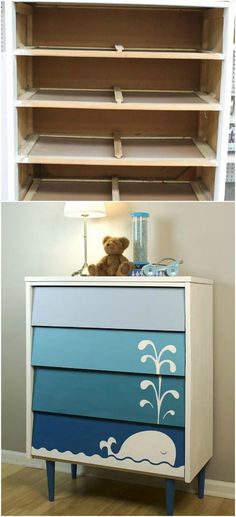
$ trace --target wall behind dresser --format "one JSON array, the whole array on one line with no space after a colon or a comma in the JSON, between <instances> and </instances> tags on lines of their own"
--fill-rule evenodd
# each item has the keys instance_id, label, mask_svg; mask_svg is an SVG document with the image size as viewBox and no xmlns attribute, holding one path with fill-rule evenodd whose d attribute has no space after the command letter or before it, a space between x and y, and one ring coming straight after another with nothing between
<instances>
[{"instance_id":1,"label":"wall behind dresser","mask_svg":"<svg viewBox=\"0 0 236 517\"><path fill-rule=\"evenodd\" d=\"M97 261L103 254L102 237L108 234L119 236L125 235L131 238L131 220L129 213L135 210L147 210L151 213L149 240L149 260L156 260L167 256L184 258L181 274L213 278L215 282L214 296L214 456L207 473L208 479L232 482L234 474L234 370L234 285L234 203L113 203L107 204L108 218L89 222L89 262ZM82 224L80 220L65 218L63 214L64 202L52 203L2 203L2 296L3 392L2 414L3 420L2 443L4 449L25 452L25 303L24 276L33 276L68 275L80 265L83 259ZM132 259L131 245L126 255Z\"/></svg>"}]
</instances>

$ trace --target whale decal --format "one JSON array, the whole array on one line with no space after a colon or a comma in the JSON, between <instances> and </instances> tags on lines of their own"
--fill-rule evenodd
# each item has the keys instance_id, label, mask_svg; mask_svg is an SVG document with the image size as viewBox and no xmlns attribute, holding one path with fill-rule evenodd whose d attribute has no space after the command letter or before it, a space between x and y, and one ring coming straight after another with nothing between
<instances>
[{"instance_id":1,"label":"whale decal","mask_svg":"<svg viewBox=\"0 0 236 517\"><path fill-rule=\"evenodd\" d=\"M116 454L112 449L113 445L117 443L115 437L109 437L107 441L104 440L100 441L99 445L101 450L106 448L107 450L108 457L112 456L121 461L127 459L131 460L138 463L144 461L149 461L152 465L157 465L164 462L172 466L174 466L176 459L176 448L175 444L171 438L163 432L147 430L136 433L125 440L121 446L119 451Z\"/></svg>"}]
</instances>

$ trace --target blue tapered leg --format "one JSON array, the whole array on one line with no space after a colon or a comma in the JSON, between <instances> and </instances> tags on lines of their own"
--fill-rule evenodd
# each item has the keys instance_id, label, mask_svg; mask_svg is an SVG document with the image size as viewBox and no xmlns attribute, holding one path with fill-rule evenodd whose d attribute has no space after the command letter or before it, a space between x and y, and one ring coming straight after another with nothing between
<instances>
[{"instance_id":1,"label":"blue tapered leg","mask_svg":"<svg viewBox=\"0 0 236 517\"><path fill-rule=\"evenodd\" d=\"M76 479L77 477L77 464L71 464L71 473L72 479Z\"/></svg>"},{"instance_id":2,"label":"blue tapered leg","mask_svg":"<svg viewBox=\"0 0 236 517\"><path fill-rule=\"evenodd\" d=\"M171 479L166 479L165 483L166 495L166 514L167 516L171 516L173 515L174 507L174 503L175 485L175 481Z\"/></svg>"},{"instance_id":3,"label":"blue tapered leg","mask_svg":"<svg viewBox=\"0 0 236 517\"><path fill-rule=\"evenodd\" d=\"M54 501L55 483L55 462L46 460L47 479L48 487L48 500L50 501Z\"/></svg>"},{"instance_id":4,"label":"blue tapered leg","mask_svg":"<svg viewBox=\"0 0 236 517\"><path fill-rule=\"evenodd\" d=\"M205 465L198 474L198 496L199 498L203 498L204 497L205 481Z\"/></svg>"}]
</instances>

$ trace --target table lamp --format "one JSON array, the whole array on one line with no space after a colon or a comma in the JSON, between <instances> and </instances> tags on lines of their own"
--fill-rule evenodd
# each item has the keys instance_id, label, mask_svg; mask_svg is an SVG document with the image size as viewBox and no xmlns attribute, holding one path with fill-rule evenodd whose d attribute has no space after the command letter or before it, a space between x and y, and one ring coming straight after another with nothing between
<instances>
[{"instance_id":1,"label":"table lamp","mask_svg":"<svg viewBox=\"0 0 236 517\"><path fill-rule=\"evenodd\" d=\"M94 219L104 217L106 216L105 202L80 202L72 201L65 203L64 212L64 216L69 217L75 218L79 218L83 219L84 229L84 262L81 268L73 273L72 276L80 275L81 276L88 276L89 274L88 270L87 253L87 219Z\"/></svg>"}]
</instances>

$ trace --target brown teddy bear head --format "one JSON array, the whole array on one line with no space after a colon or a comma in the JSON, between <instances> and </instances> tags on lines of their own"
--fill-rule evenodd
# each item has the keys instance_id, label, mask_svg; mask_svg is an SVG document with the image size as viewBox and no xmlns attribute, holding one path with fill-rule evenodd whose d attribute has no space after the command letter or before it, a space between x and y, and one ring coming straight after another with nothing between
<instances>
[{"instance_id":1,"label":"brown teddy bear head","mask_svg":"<svg viewBox=\"0 0 236 517\"><path fill-rule=\"evenodd\" d=\"M127 248L129 244L129 240L127 238L123 237L118 238L109 236L105 236L107 237L104 237L103 242L105 252L109 255L122 255L123 251Z\"/></svg>"}]
</instances>

